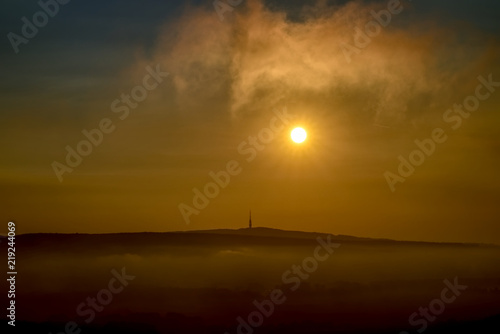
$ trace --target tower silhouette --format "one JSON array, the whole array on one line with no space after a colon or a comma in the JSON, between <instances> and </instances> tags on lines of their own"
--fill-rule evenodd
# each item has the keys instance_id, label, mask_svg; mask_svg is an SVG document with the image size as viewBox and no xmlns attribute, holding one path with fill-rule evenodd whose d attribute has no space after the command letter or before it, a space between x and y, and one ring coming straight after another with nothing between
<instances>
[{"instance_id":1,"label":"tower silhouette","mask_svg":"<svg viewBox=\"0 0 500 334\"><path fill-rule=\"evenodd\" d=\"M250 209L249 214L249 228L252 228L251 211Z\"/></svg>"}]
</instances>

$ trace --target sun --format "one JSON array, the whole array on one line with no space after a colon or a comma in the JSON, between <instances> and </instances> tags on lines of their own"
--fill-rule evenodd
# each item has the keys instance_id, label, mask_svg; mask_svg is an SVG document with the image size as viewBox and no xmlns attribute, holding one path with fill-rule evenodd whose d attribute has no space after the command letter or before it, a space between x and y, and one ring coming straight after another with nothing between
<instances>
[{"instance_id":1,"label":"sun","mask_svg":"<svg viewBox=\"0 0 500 334\"><path fill-rule=\"evenodd\" d=\"M305 141L307 137L307 133L304 129L300 127L295 127L291 132L291 139L296 143L301 143Z\"/></svg>"}]
</instances>

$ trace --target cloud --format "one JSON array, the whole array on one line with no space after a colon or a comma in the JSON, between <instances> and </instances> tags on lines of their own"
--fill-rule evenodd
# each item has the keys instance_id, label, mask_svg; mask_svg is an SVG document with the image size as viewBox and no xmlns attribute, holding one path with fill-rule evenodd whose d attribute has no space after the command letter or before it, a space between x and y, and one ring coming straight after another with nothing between
<instances>
[{"instance_id":1,"label":"cloud","mask_svg":"<svg viewBox=\"0 0 500 334\"><path fill-rule=\"evenodd\" d=\"M473 39L476 33L471 33L460 41L454 37L456 33L449 27L438 26L438 22L426 20L408 22L408 13L413 10L405 1L402 13L392 16L391 23L377 35L348 62L340 45L354 45L355 28L364 29L365 24L375 19L369 11L377 12L386 8L386 3L370 4L355 1L339 6L327 6L323 1L301 8L299 21L290 19L284 11L268 9L260 0L246 2L225 14L227 19L221 22L214 9L188 7L178 20L168 23L164 28L153 56L153 62L159 62L172 73L178 107L183 108L204 108L209 101L222 101L232 116L263 109L268 110L292 97L321 93L328 100L346 104L347 111L356 105L349 106L348 101L363 101L367 119L377 124L393 124L409 120L429 109L438 108L455 92L462 78L474 78L481 73L477 71L487 52L486 44L472 49L465 48L467 38ZM497 57L490 58L487 63L492 64Z\"/></svg>"}]
</instances>

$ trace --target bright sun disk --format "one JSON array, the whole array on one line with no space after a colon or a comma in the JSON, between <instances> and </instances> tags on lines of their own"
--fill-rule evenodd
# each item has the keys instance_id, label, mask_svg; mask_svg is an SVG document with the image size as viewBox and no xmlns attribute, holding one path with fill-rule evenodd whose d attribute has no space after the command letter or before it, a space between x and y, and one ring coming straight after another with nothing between
<instances>
[{"instance_id":1,"label":"bright sun disk","mask_svg":"<svg viewBox=\"0 0 500 334\"><path fill-rule=\"evenodd\" d=\"M298 128L294 128L291 133L291 139L296 143L301 143L305 141L307 136L307 132L302 128L300 127L296 127Z\"/></svg>"}]
</instances>

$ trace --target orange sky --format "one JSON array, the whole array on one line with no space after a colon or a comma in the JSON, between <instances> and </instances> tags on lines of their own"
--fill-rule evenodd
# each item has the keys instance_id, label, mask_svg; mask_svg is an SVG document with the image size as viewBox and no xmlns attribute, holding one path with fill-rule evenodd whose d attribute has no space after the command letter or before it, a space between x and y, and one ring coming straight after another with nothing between
<instances>
[{"instance_id":1,"label":"orange sky","mask_svg":"<svg viewBox=\"0 0 500 334\"><path fill-rule=\"evenodd\" d=\"M320 1L315 5L293 7L271 8L258 1L249 1L233 10L222 23L212 6L184 6L154 25L144 43L139 36L127 45L128 30L117 20L102 33L111 43L92 41L82 33L75 44L59 41L48 27L18 54L2 52L6 73L3 84L0 144L2 155L0 162L0 221L16 220L19 233L42 232L82 232L89 233L180 230L245 227L251 207L255 226L410 240L482 242L500 243L499 168L498 106L500 102L500 87L485 87L478 77L500 82L497 24L489 29L477 24L476 14L441 17L439 10L424 10L416 3L401 2L402 11L365 46L348 58L340 45L355 45L355 29L375 19L370 12L387 9L387 2L349 2L331 7ZM400 155L407 159L417 147L415 141L430 138L436 128L443 129L446 138L403 183L397 183L393 192L384 175L388 171L397 175ZM86 139L82 130L109 129L80 164L62 175L61 183L53 169L54 161L66 165L67 145L76 150L79 142ZM194 188L202 190L212 179L209 173L227 170L230 161L234 172L229 182L202 210L193 205ZM460 113L446 111L475 93L480 84L482 94L490 93L471 114L450 120ZM299 124L308 131L307 141L298 146L289 139L290 130ZM178 206L183 203L197 210L187 225ZM121 95L147 93L145 99L127 104ZM81 17L81 29L92 25L92 17ZM250 137L257 137L257 146L252 149ZM291 117L281 119L285 110Z\"/></svg>"}]
</instances>

